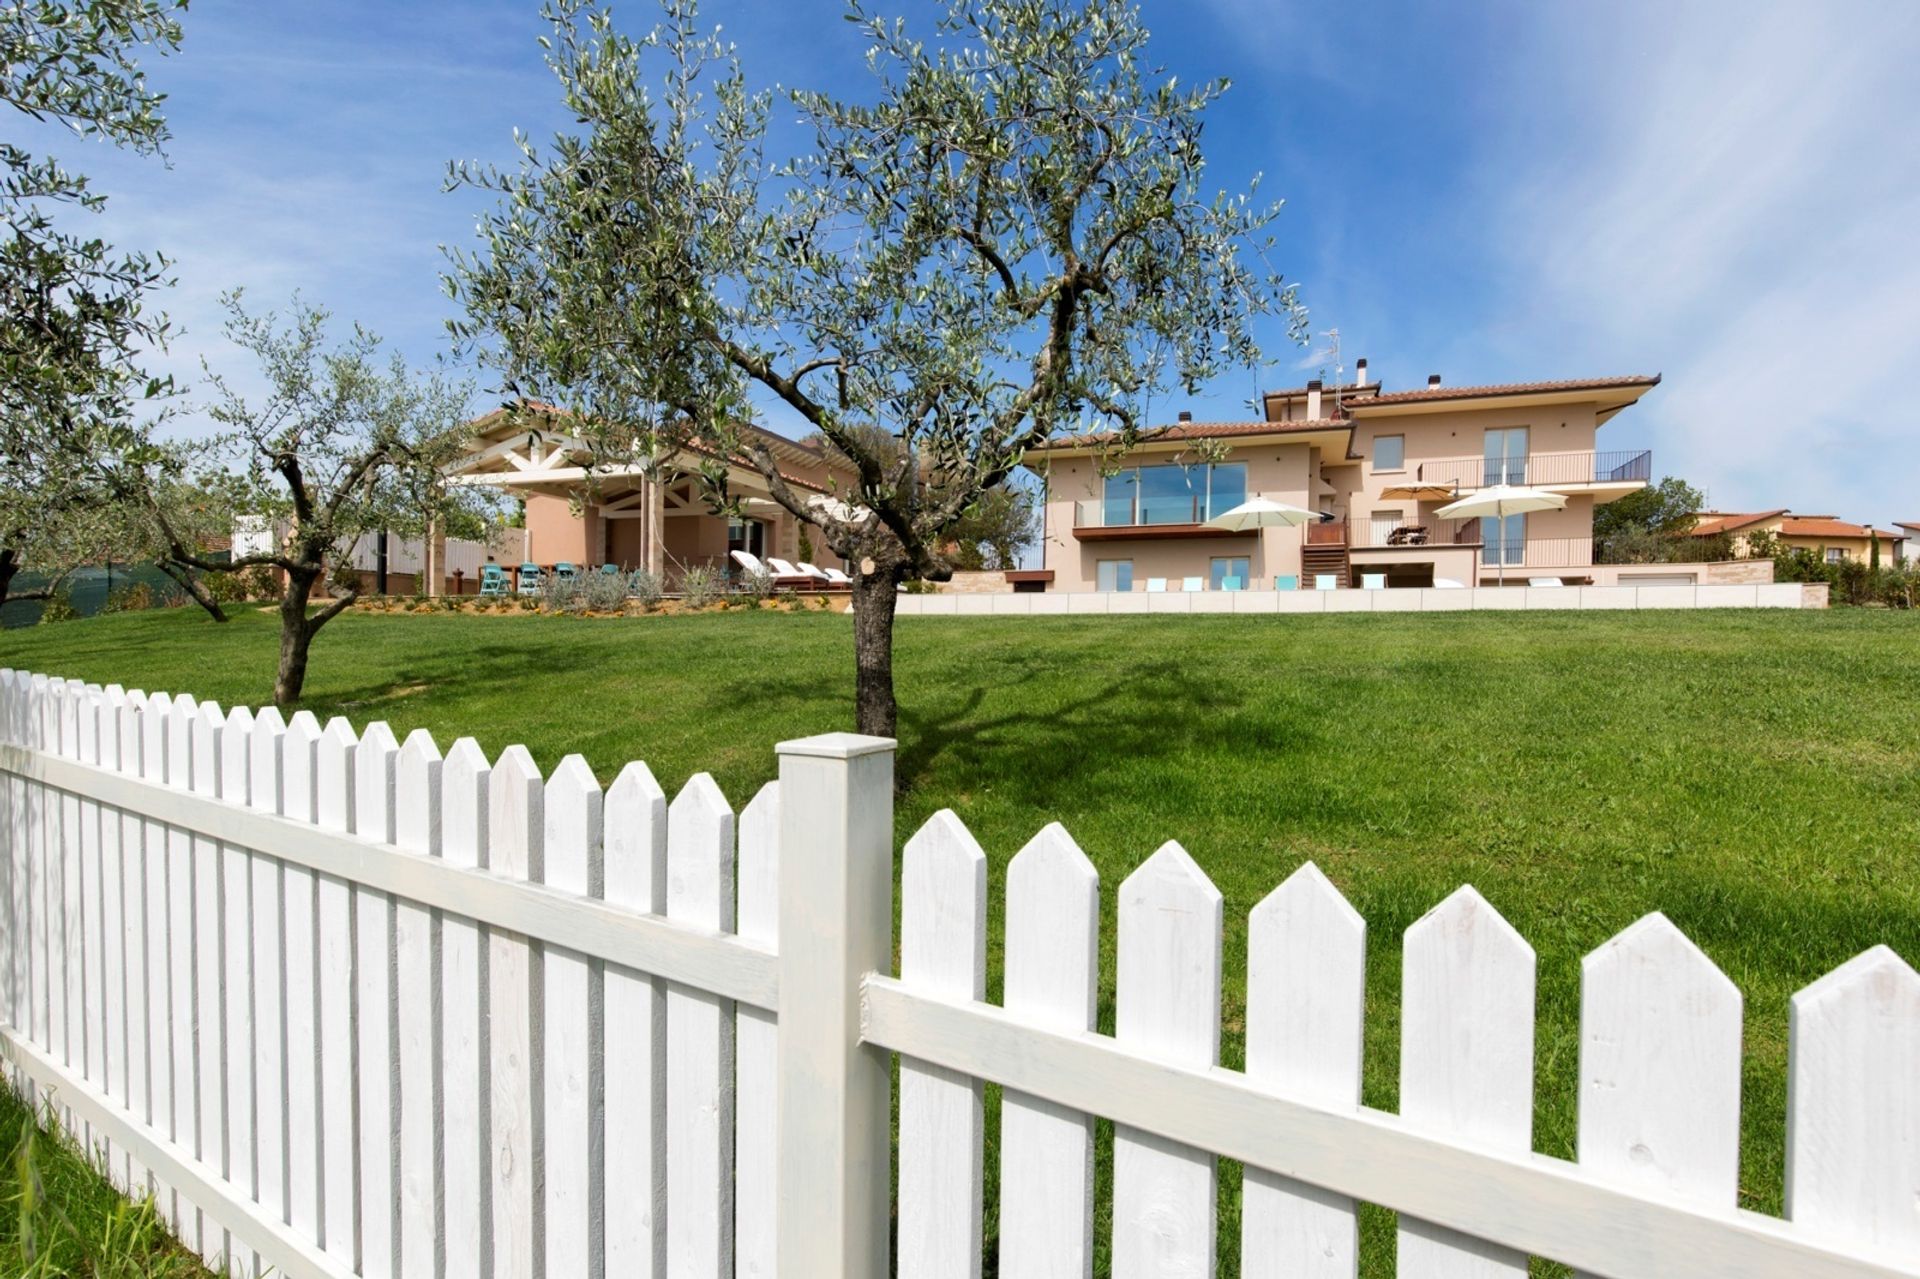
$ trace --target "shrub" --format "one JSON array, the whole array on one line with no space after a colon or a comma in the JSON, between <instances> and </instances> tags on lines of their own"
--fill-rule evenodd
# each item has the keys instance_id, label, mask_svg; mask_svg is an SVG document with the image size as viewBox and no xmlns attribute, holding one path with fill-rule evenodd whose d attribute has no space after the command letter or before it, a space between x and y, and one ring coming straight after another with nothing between
<instances>
[{"instance_id":1,"label":"shrub","mask_svg":"<svg viewBox=\"0 0 1920 1279\"><path fill-rule=\"evenodd\" d=\"M939 587L935 583L921 579L915 579L904 583L903 588L904 593L914 595L932 594L938 593Z\"/></svg>"},{"instance_id":2,"label":"shrub","mask_svg":"<svg viewBox=\"0 0 1920 1279\"><path fill-rule=\"evenodd\" d=\"M745 570L741 578L741 588L746 600L755 606L771 597L774 590L774 576L765 570Z\"/></svg>"},{"instance_id":3,"label":"shrub","mask_svg":"<svg viewBox=\"0 0 1920 1279\"><path fill-rule=\"evenodd\" d=\"M251 600L272 599L280 594L280 587L273 570L266 565L256 565L235 574L244 598Z\"/></svg>"},{"instance_id":4,"label":"shrub","mask_svg":"<svg viewBox=\"0 0 1920 1279\"><path fill-rule=\"evenodd\" d=\"M579 611L585 607L584 590L578 579L550 573L543 577L539 596L542 607L547 611L556 613Z\"/></svg>"},{"instance_id":5,"label":"shrub","mask_svg":"<svg viewBox=\"0 0 1920 1279\"><path fill-rule=\"evenodd\" d=\"M629 586L630 593L641 605L644 611L652 611L660 602L664 593L663 585L659 577L648 571L642 570L632 574Z\"/></svg>"},{"instance_id":6,"label":"shrub","mask_svg":"<svg viewBox=\"0 0 1920 1279\"><path fill-rule=\"evenodd\" d=\"M720 573L706 566L694 566L686 569L682 579L682 593L684 601L689 607L699 609L724 600L724 580Z\"/></svg>"},{"instance_id":7,"label":"shrub","mask_svg":"<svg viewBox=\"0 0 1920 1279\"><path fill-rule=\"evenodd\" d=\"M102 613L138 612L155 608L156 599L151 586L144 582L136 582L116 589L109 594L102 608Z\"/></svg>"},{"instance_id":8,"label":"shrub","mask_svg":"<svg viewBox=\"0 0 1920 1279\"><path fill-rule=\"evenodd\" d=\"M587 606L591 611L606 612L618 612L624 609L627 596L627 583L624 575L595 572L586 579L585 592Z\"/></svg>"},{"instance_id":9,"label":"shrub","mask_svg":"<svg viewBox=\"0 0 1920 1279\"><path fill-rule=\"evenodd\" d=\"M68 590L60 588L44 602L39 620L41 624L59 623L74 620L78 617Z\"/></svg>"},{"instance_id":10,"label":"shrub","mask_svg":"<svg viewBox=\"0 0 1920 1279\"><path fill-rule=\"evenodd\" d=\"M237 573L229 572L210 572L199 575L200 585L216 603L225 604L242 602L247 598L244 584Z\"/></svg>"}]
</instances>

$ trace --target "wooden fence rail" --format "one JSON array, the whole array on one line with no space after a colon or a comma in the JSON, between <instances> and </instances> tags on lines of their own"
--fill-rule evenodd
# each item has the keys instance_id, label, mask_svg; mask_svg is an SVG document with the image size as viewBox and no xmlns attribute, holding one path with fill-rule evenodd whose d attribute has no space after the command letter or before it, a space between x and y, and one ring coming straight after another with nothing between
<instances>
[{"instance_id":1,"label":"wooden fence rail","mask_svg":"<svg viewBox=\"0 0 1920 1279\"><path fill-rule=\"evenodd\" d=\"M641 763L603 787L578 756L543 775L529 754L351 725L0 670L0 1048L10 1086L57 1116L124 1190L147 1195L186 1244L228 1274L326 1277L929 1276L1089 1276L1094 1269L1095 1116L1115 1123L1110 1249L1113 1276L1207 1275L1227 1255L1246 1277L1356 1275L1359 1202L1399 1212L1398 1274L1413 1277L1524 1275L1533 1255L1612 1276L1920 1276L1920 975L1885 946L1868 951L1793 997L1786 1220L1737 1209L1741 994L1663 915L1640 920L1584 960L1577 1163L1532 1153L1534 952L1471 887L1440 903L1405 934L1399 1113L1360 1106L1366 924L1310 863L1275 889L1249 919L1246 1071L1220 1069L1222 896L1180 846L1167 843L1118 886L1116 1034L1095 1034L1101 883L1065 829L1046 826L1006 873L1004 1005L986 1003L987 857L953 813L935 816L900 852L901 944L894 976L892 742L835 734L780 746L780 775L737 814L704 773L670 800ZM1002 1093L997 1257L985 1255L984 1085ZM1240 1237L1218 1237L1217 1158L1245 1165ZM898 1141L891 1136L892 1055L899 1054Z\"/></svg>"}]
</instances>

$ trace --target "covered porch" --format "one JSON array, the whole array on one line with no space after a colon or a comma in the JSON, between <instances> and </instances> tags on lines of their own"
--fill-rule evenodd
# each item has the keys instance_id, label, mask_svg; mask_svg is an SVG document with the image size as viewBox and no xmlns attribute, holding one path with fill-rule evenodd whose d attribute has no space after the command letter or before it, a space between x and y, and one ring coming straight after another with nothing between
<instances>
[{"instance_id":1,"label":"covered porch","mask_svg":"<svg viewBox=\"0 0 1920 1279\"><path fill-rule=\"evenodd\" d=\"M567 563L583 570L612 565L625 572L644 570L660 579L668 592L679 592L689 571L701 567L734 581L742 574L730 552L810 562L823 569L844 567L816 534L773 499L766 477L753 467L731 461L725 474L729 494L740 500L737 516L716 515L707 501L692 456L682 466L590 465L591 449L577 438L516 423L481 432L468 456L448 470L449 484L488 489L523 503L524 518L518 551L522 561L547 571ZM789 490L811 496L826 496L824 467L818 453L783 437L769 436Z\"/></svg>"}]
</instances>

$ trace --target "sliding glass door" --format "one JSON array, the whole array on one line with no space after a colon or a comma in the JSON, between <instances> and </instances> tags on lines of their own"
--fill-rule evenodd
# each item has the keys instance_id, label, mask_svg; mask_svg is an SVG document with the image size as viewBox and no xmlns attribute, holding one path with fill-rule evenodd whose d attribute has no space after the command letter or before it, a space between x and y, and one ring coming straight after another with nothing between
<instances>
[{"instance_id":1,"label":"sliding glass door","mask_svg":"<svg viewBox=\"0 0 1920 1279\"><path fill-rule=\"evenodd\" d=\"M1501 429L1487 429L1484 434L1484 485L1522 485L1526 483L1529 427L1514 427Z\"/></svg>"}]
</instances>

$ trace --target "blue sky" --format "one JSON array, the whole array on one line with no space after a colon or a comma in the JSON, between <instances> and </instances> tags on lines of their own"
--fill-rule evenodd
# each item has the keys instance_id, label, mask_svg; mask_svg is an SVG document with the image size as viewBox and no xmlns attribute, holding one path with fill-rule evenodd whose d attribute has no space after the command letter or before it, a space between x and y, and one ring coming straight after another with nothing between
<instances>
[{"instance_id":1,"label":"blue sky","mask_svg":"<svg viewBox=\"0 0 1920 1279\"><path fill-rule=\"evenodd\" d=\"M1787 506L1863 520L1920 520L1920 78L1920 8L1906 0L1822 0L1818 3L1620 0L1598 5L1369 0L1331 6L1249 0L1145 0L1159 60L1184 79L1228 75L1236 87L1209 120L1206 147L1221 186L1238 187L1258 170L1266 195L1284 197L1278 263L1300 286L1316 332L1338 328L1346 363L1363 354L1391 388L1418 385L1433 371L1456 383L1660 371L1667 381L1603 431L1603 448L1653 447L1660 471L1686 475L1723 508ZM279 301L296 289L383 334L418 364L445 352L441 245L469 239L477 198L440 190L450 158L510 161L514 126L542 137L564 122L536 45L538 0L310 0L296 5L194 0L182 53L150 69L171 98L171 166L63 140L58 150L112 198L100 232L178 258L180 285L166 304L186 329L169 366L196 375L200 357L236 368L219 334L218 294L243 284L255 302ZM863 74L863 45L834 0L708 0L759 82L842 87ZM1269 370L1226 378L1187 406L1203 417L1240 417L1254 385L1298 384L1314 361L1272 332ZM627 21L649 21L647 0L626 0ZM932 15L923 0L896 0L909 18Z\"/></svg>"}]
</instances>

